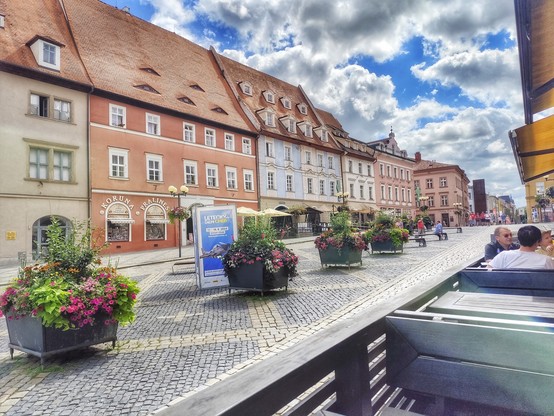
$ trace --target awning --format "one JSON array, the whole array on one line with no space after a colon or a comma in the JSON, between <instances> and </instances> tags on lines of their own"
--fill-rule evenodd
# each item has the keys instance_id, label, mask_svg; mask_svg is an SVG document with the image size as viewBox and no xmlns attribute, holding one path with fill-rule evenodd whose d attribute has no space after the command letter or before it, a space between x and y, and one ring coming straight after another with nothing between
<instances>
[{"instance_id":1,"label":"awning","mask_svg":"<svg viewBox=\"0 0 554 416\"><path fill-rule=\"evenodd\" d=\"M167 219L147 219L147 223L148 222L152 224L168 224L170 221Z\"/></svg>"},{"instance_id":2,"label":"awning","mask_svg":"<svg viewBox=\"0 0 554 416\"><path fill-rule=\"evenodd\" d=\"M366 213L368 214L374 212L374 211L369 205L361 203L353 202L348 202L348 208L349 206L351 212L362 213Z\"/></svg>"},{"instance_id":3,"label":"awning","mask_svg":"<svg viewBox=\"0 0 554 416\"><path fill-rule=\"evenodd\" d=\"M131 224L135 222L135 220L128 218L108 218L108 221L114 224Z\"/></svg>"},{"instance_id":4,"label":"awning","mask_svg":"<svg viewBox=\"0 0 554 416\"><path fill-rule=\"evenodd\" d=\"M320 213L327 212L332 212L332 206L319 205L314 205L310 206L307 206L306 209L309 209L320 212Z\"/></svg>"},{"instance_id":5,"label":"awning","mask_svg":"<svg viewBox=\"0 0 554 416\"><path fill-rule=\"evenodd\" d=\"M510 139L522 183L525 183L539 178L554 172L554 115L516 129L510 132Z\"/></svg>"}]
</instances>

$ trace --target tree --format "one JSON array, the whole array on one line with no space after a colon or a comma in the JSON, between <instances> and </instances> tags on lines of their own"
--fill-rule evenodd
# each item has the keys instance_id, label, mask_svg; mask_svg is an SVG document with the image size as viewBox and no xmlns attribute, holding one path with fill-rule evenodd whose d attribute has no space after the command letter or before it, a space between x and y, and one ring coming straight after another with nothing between
<instances>
[{"instance_id":1,"label":"tree","mask_svg":"<svg viewBox=\"0 0 554 416\"><path fill-rule=\"evenodd\" d=\"M540 195L536 195L535 200L537 208L539 208L540 219L539 219L541 223L543 220L543 214L546 207L550 205L550 198L545 195L547 194L538 194ZM551 188L547 189L550 190Z\"/></svg>"}]
</instances>

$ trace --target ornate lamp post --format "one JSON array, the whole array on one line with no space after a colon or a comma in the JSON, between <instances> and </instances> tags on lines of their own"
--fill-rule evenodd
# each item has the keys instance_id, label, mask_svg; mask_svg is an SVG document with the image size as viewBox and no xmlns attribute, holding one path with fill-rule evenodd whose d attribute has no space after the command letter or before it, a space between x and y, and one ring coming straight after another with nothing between
<instances>
[{"instance_id":1,"label":"ornate lamp post","mask_svg":"<svg viewBox=\"0 0 554 416\"><path fill-rule=\"evenodd\" d=\"M181 198L182 194L185 198L189 191L189 189L186 185L182 185L179 190L174 186L169 186L168 191L172 197L177 197L177 204L176 208L181 207ZM176 217L179 223L179 237L178 239L179 259L182 255L182 232L181 221L187 217L183 215L177 215Z\"/></svg>"},{"instance_id":2,"label":"ornate lamp post","mask_svg":"<svg viewBox=\"0 0 554 416\"><path fill-rule=\"evenodd\" d=\"M349 192L340 192L336 194L337 197L339 202L341 202L342 206L342 208L337 208L338 211L342 211L346 205L346 202L349 197Z\"/></svg>"},{"instance_id":3,"label":"ornate lamp post","mask_svg":"<svg viewBox=\"0 0 554 416\"><path fill-rule=\"evenodd\" d=\"M454 211L458 218L458 226L461 226L460 216L462 213L462 206L463 204L458 202L454 202L453 205L455 209L455 211Z\"/></svg>"}]
</instances>

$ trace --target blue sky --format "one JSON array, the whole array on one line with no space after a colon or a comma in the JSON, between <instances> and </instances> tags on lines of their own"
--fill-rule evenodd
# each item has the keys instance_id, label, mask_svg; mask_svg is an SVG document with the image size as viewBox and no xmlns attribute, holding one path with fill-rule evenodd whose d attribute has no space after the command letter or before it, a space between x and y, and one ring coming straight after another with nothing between
<instances>
[{"instance_id":1,"label":"blue sky","mask_svg":"<svg viewBox=\"0 0 554 416\"><path fill-rule=\"evenodd\" d=\"M392 125L399 145L412 157L418 150L425 159L460 165L470 179L485 179L487 192L493 195L511 195L519 206L524 205L524 194L508 139L508 131L524 124L513 0L346 0L342 2L330 0L104 0L117 8L130 7L131 14L183 36L205 47L212 46L225 55L305 89L316 106L333 113L352 136L364 142L386 137Z\"/></svg>"}]
</instances>

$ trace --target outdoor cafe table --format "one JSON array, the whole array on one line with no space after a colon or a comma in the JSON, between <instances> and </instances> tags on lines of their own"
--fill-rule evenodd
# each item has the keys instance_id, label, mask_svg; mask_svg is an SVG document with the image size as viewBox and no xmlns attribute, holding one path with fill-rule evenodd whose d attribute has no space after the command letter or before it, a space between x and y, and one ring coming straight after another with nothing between
<instances>
[{"instance_id":1,"label":"outdoor cafe table","mask_svg":"<svg viewBox=\"0 0 554 416\"><path fill-rule=\"evenodd\" d=\"M479 293L469 292L448 292L429 305L425 311L437 313L475 316L507 319L536 321L554 323L554 297L548 297Z\"/></svg>"}]
</instances>

